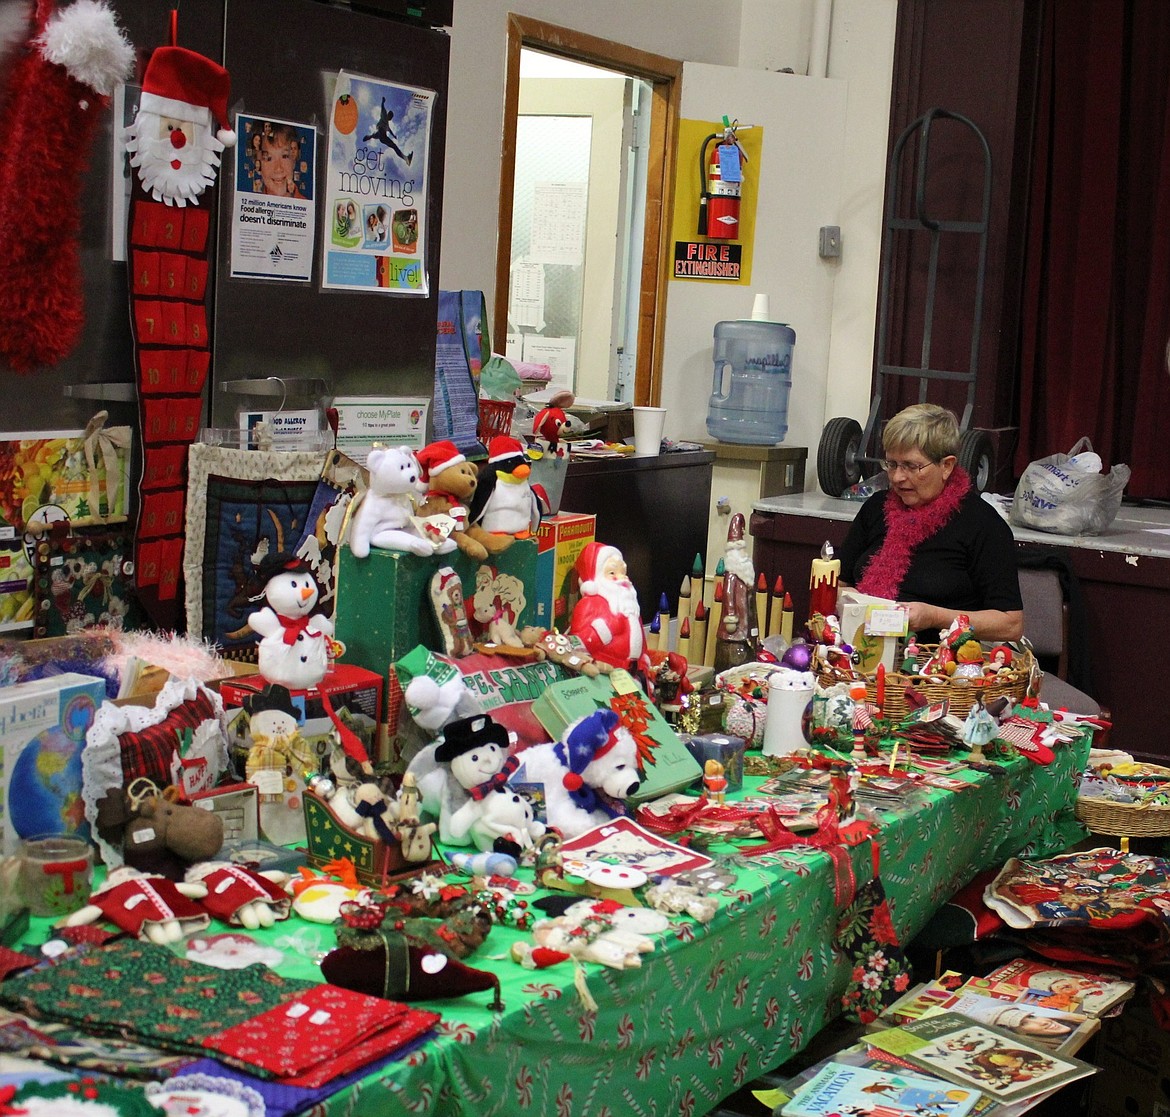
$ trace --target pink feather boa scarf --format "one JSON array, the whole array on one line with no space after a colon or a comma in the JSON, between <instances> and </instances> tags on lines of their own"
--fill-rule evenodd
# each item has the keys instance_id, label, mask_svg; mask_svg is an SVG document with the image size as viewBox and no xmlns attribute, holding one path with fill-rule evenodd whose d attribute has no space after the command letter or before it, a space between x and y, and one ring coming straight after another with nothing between
<instances>
[{"instance_id":1,"label":"pink feather boa scarf","mask_svg":"<svg viewBox=\"0 0 1170 1117\"><path fill-rule=\"evenodd\" d=\"M886 527L885 537L879 550L870 558L856 586L862 593L897 601L900 588L918 546L939 532L956 513L962 500L971 489L970 478L962 468L956 465L939 496L927 504L915 507L907 507L893 489L888 491L883 510Z\"/></svg>"}]
</instances>

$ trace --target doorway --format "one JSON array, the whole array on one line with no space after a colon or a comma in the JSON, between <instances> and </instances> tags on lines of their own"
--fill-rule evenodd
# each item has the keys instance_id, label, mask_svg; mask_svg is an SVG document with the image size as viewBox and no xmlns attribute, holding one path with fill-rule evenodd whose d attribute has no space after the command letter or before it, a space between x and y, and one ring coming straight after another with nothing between
<instances>
[{"instance_id":1,"label":"doorway","mask_svg":"<svg viewBox=\"0 0 1170 1117\"><path fill-rule=\"evenodd\" d=\"M681 63L520 16L510 14L493 337L507 339L508 356L550 364L556 386L568 387L581 398L642 404L657 401L661 386L663 318L657 308L665 305L667 248Z\"/></svg>"}]
</instances>

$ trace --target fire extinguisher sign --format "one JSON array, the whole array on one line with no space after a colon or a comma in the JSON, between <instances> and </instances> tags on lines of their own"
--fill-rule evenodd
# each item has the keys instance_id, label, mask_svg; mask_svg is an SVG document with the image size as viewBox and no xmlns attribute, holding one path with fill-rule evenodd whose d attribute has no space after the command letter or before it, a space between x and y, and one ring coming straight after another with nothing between
<instances>
[{"instance_id":1,"label":"fire extinguisher sign","mask_svg":"<svg viewBox=\"0 0 1170 1117\"><path fill-rule=\"evenodd\" d=\"M675 241L674 258L674 278L680 278L737 281L741 278L742 245L734 242L712 242L693 240Z\"/></svg>"}]
</instances>

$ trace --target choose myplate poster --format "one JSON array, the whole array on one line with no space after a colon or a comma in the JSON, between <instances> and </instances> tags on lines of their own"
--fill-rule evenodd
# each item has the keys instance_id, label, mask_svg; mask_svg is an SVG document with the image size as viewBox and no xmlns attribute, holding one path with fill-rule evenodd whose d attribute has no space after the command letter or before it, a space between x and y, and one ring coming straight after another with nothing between
<instances>
[{"instance_id":1,"label":"choose myplate poster","mask_svg":"<svg viewBox=\"0 0 1170 1117\"><path fill-rule=\"evenodd\" d=\"M426 295L429 289L425 265L425 241L430 135L435 92L340 71L337 77L331 113L325 185L327 228L323 237L323 288Z\"/></svg>"},{"instance_id":2,"label":"choose myplate poster","mask_svg":"<svg viewBox=\"0 0 1170 1117\"><path fill-rule=\"evenodd\" d=\"M307 282L311 280L315 223L314 183L316 132L312 125L238 114L236 120L237 144L232 239L231 273L233 277L282 279Z\"/></svg>"}]
</instances>

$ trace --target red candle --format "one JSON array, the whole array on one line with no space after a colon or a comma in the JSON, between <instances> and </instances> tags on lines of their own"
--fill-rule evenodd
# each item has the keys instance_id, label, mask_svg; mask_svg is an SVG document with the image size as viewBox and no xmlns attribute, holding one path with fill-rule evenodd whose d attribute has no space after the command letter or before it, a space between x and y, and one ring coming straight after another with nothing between
<instances>
[{"instance_id":1,"label":"red candle","mask_svg":"<svg viewBox=\"0 0 1170 1117\"><path fill-rule=\"evenodd\" d=\"M810 617L818 613L825 617L836 614L838 581L840 572L840 560L835 559L832 544L826 541L822 547L820 557L812 561L810 576L810 600L809 611Z\"/></svg>"},{"instance_id":2,"label":"red candle","mask_svg":"<svg viewBox=\"0 0 1170 1117\"><path fill-rule=\"evenodd\" d=\"M885 686L886 676L886 670L883 662L879 662L876 670L875 689L875 703L879 710L879 714L884 711Z\"/></svg>"}]
</instances>

